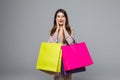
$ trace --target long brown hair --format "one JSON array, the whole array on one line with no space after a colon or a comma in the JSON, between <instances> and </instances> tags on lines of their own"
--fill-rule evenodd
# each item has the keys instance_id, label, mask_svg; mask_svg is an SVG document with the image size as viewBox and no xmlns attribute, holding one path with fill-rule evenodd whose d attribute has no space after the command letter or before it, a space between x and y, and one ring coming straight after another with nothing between
<instances>
[{"instance_id":1,"label":"long brown hair","mask_svg":"<svg viewBox=\"0 0 120 80\"><path fill-rule=\"evenodd\" d=\"M50 33L51 37L53 35L57 28L56 18L58 13L60 12L63 13L66 19L65 27L67 31L69 34L70 36L72 32L71 33L71 29L69 23L68 17L66 11L63 9L58 9L55 13L53 26ZM65 39L65 38L64 37L64 39ZM63 40L63 42L64 42L64 41Z\"/></svg>"}]
</instances>

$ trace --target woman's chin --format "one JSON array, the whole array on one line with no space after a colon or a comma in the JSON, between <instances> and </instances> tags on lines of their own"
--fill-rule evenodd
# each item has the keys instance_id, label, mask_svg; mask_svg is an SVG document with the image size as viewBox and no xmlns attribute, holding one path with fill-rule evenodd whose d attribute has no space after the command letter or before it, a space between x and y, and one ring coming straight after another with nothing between
<instances>
[{"instance_id":1,"label":"woman's chin","mask_svg":"<svg viewBox=\"0 0 120 80\"><path fill-rule=\"evenodd\" d=\"M63 24L59 24L59 26L63 26Z\"/></svg>"}]
</instances>

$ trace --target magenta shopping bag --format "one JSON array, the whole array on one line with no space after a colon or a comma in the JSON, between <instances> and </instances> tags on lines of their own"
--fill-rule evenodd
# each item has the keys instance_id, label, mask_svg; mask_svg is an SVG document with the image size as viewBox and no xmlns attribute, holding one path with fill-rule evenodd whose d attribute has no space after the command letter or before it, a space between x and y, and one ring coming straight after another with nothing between
<instances>
[{"instance_id":1,"label":"magenta shopping bag","mask_svg":"<svg viewBox=\"0 0 120 80\"><path fill-rule=\"evenodd\" d=\"M83 67L89 66L93 64L93 61L91 57L85 42L79 42L81 43L77 43L66 45L64 45L61 47L62 51L62 56L63 62L64 64L63 63L65 71L71 70Z\"/></svg>"}]
</instances>

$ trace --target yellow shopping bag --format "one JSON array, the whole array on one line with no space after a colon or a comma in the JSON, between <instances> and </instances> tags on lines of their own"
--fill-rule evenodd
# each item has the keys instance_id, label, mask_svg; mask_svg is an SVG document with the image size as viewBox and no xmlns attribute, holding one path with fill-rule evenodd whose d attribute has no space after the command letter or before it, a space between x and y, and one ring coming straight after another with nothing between
<instances>
[{"instance_id":1,"label":"yellow shopping bag","mask_svg":"<svg viewBox=\"0 0 120 80\"><path fill-rule=\"evenodd\" d=\"M37 63L36 65L36 69L41 70L56 72L60 72L61 66L61 48L62 44L60 43L56 43L42 42L41 44L39 53Z\"/></svg>"}]
</instances>

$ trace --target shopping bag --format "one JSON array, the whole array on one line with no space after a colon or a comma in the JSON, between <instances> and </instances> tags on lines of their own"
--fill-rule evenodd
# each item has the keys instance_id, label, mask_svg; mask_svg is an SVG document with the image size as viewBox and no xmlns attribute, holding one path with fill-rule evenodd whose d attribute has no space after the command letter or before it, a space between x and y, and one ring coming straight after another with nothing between
<instances>
[{"instance_id":1,"label":"shopping bag","mask_svg":"<svg viewBox=\"0 0 120 80\"><path fill-rule=\"evenodd\" d=\"M60 72L61 66L61 45L63 44L59 43L56 43L42 42L40 48L38 57L36 67L36 69L43 71L50 72L48 71L53 72Z\"/></svg>"},{"instance_id":2,"label":"shopping bag","mask_svg":"<svg viewBox=\"0 0 120 80\"><path fill-rule=\"evenodd\" d=\"M62 51L62 57L64 65L65 72L66 71L71 70L83 67L89 66L93 64L93 61L91 56L89 52L85 42L81 42L72 44L66 45L64 45L61 47Z\"/></svg>"},{"instance_id":3,"label":"shopping bag","mask_svg":"<svg viewBox=\"0 0 120 80\"><path fill-rule=\"evenodd\" d=\"M61 74L64 75L76 73L81 72L85 72L86 71L86 67L82 67L70 70L66 71L65 71L63 63L63 60L62 62L61 65L62 63L61 68Z\"/></svg>"}]
</instances>

